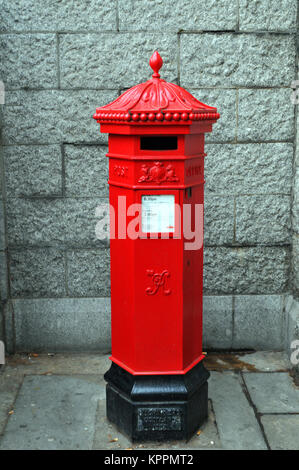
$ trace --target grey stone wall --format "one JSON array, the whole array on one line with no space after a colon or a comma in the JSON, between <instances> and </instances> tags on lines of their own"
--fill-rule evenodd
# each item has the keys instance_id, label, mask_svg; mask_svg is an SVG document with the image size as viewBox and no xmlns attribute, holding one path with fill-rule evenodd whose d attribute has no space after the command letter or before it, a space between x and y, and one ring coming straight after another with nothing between
<instances>
[{"instance_id":1,"label":"grey stone wall","mask_svg":"<svg viewBox=\"0 0 299 470\"><path fill-rule=\"evenodd\" d=\"M297 53L297 86L295 115L296 125L295 153L293 177L292 206L292 226L293 228L291 266L292 294L288 299L286 305L287 323L286 346L291 362L292 367L299 378L299 111L299 69L298 65L299 58Z\"/></svg>"},{"instance_id":2,"label":"grey stone wall","mask_svg":"<svg viewBox=\"0 0 299 470\"><path fill-rule=\"evenodd\" d=\"M294 161L293 180L292 203L292 225L293 229L292 248L292 279L293 283L292 288L294 296L299 301L299 90L299 56L297 53L297 89L296 100L297 104L295 110L296 127L295 144L295 156ZM299 314L298 316L298 325L299 323ZM299 40L298 42L298 48L299 46ZM298 338L299 340L299 333Z\"/></svg>"},{"instance_id":3,"label":"grey stone wall","mask_svg":"<svg viewBox=\"0 0 299 470\"><path fill-rule=\"evenodd\" d=\"M4 176L3 167L2 149L0 149L0 169L1 173L0 184L0 341L4 341L5 334L4 325L4 309L9 296L8 295L7 263L7 243L5 225L5 204L3 194L4 194L3 189L4 185L3 174Z\"/></svg>"},{"instance_id":4,"label":"grey stone wall","mask_svg":"<svg viewBox=\"0 0 299 470\"><path fill-rule=\"evenodd\" d=\"M96 206L107 197L106 136L100 135L98 127L91 117L96 107L111 101L125 89L149 78L148 58L156 48L164 59L162 77L186 88L202 101L219 108L221 118L207 138L204 283L205 343L207 347L227 349L236 348L279 349L283 347L286 332L285 295L299 293L298 282L298 181L295 177L295 111L297 107L291 103L291 82L296 79L297 0L206 0L200 1L172 0L10 0L0 1L1 55L0 76L6 87L5 103L2 110L1 196L0 217L1 297L7 344L10 350L68 350L109 349L109 245L95 239Z\"/></svg>"}]
</instances>

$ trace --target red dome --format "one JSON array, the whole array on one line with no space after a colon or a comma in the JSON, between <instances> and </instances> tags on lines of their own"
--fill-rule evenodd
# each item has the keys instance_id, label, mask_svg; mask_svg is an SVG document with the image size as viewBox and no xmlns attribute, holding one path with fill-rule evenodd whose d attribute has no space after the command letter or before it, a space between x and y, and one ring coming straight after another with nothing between
<instances>
[{"instance_id":1,"label":"red dome","mask_svg":"<svg viewBox=\"0 0 299 470\"><path fill-rule=\"evenodd\" d=\"M203 120L217 120L220 116L217 112L217 108L208 106L199 101L184 89L175 84L167 82L160 78L159 71L163 63L162 59L157 51L152 56L150 60L150 64L154 72L151 79L144 83L136 85L125 92L112 102L102 107L97 108L93 117L100 123L106 123L111 122L119 124L127 124L130 120L130 124L153 123L176 124L182 123L186 126L186 121Z\"/></svg>"}]
</instances>

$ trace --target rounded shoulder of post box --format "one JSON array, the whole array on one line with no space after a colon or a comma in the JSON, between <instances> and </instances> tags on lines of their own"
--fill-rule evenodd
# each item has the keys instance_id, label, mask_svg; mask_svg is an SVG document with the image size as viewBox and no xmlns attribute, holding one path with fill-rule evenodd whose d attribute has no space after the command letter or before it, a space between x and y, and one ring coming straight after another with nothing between
<instances>
[{"instance_id":1,"label":"rounded shoulder of post box","mask_svg":"<svg viewBox=\"0 0 299 470\"><path fill-rule=\"evenodd\" d=\"M151 79L143 83L134 86L122 94L112 102L104 106L97 108L93 117L101 124L149 125L160 124L168 125L191 124L195 121L199 121L206 120L214 122L220 117L217 108L209 106L199 101L190 93L178 85L166 81L160 78L159 71L164 61L156 50L150 60L150 65L154 72Z\"/></svg>"}]
</instances>

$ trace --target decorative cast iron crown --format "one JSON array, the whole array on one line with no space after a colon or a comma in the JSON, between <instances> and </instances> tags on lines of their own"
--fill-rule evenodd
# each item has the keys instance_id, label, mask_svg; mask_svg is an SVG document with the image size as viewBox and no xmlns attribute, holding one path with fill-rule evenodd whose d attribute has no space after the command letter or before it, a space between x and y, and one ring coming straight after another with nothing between
<instances>
[{"instance_id":1,"label":"decorative cast iron crown","mask_svg":"<svg viewBox=\"0 0 299 470\"><path fill-rule=\"evenodd\" d=\"M159 71L163 64L163 60L156 50L151 57L149 63L153 71L152 79L131 88L107 105L97 108L93 117L98 123L133 124L166 124L190 124L194 121L208 120L213 121L217 120L220 116L215 107L211 107L199 101L183 88L175 84L167 82L160 78Z\"/></svg>"}]
</instances>

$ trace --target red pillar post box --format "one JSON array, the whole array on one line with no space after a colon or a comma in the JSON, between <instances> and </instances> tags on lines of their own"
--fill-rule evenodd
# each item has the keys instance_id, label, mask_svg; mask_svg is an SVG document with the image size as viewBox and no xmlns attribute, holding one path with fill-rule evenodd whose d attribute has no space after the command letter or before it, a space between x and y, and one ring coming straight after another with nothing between
<instances>
[{"instance_id":1,"label":"red pillar post box","mask_svg":"<svg viewBox=\"0 0 299 470\"><path fill-rule=\"evenodd\" d=\"M107 418L133 440L162 439L188 439L198 428L206 417L208 404L207 385L208 373L203 365L202 342L203 228L204 179L204 134L212 131L212 125L220 117L216 109L200 102L184 89L160 79L159 70L164 62L156 51L149 61L154 72L151 79L128 90L110 104L97 109L94 117L101 126L101 132L109 132L109 154L110 218L112 347L111 368L105 375L107 386Z\"/></svg>"}]
</instances>

